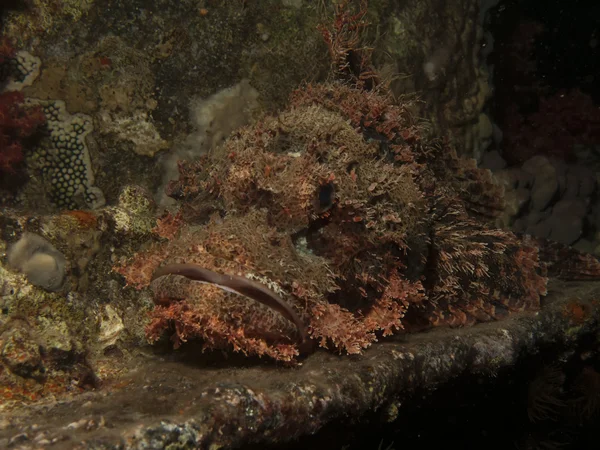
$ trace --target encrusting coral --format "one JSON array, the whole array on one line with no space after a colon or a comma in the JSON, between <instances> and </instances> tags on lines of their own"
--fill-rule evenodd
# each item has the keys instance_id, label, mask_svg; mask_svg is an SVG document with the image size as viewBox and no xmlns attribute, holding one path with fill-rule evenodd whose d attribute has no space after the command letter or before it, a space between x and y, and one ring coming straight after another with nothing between
<instances>
[{"instance_id":1,"label":"encrusting coral","mask_svg":"<svg viewBox=\"0 0 600 450\"><path fill-rule=\"evenodd\" d=\"M229 348L249 354L266 355L280 361L294 361L300 352L297 326L265 304L174 274L152 278L155 271L165 264L192 264L225 276L243 277L258 283L287 302L308 328L310 338L321 346L352 354L359 353L382 336L442 325L461 326L503 318L513 312L539 309L540 297L546 294L547 273L569 276L565 265L547 265L541 260L537 242L490 226L503 209L502 189L495 184L489 171L477 168L474 161L460 159L445 141L428 140L410 113L410 104L396 103L380 89L371 89L375 79L363 76L366 65L363 58L356 74L352 65L338 65L338 71L349 70L343 82L309 85L293 93L289 108L238 131L221 146L197 161L179 163L180 178L170 183L166 193L182 203L178 220L164 220L169 232L158 233L166 238L115 267L132 287L153 287L156 303L146 334L152 343L168 331L175 346L193 338L201 338L207 348ZM570 259L584 265L591 276L600 276L600 265L594 257L570 253ZM352 49L355 42L335 42L334 49ZM329 39L354 39L352 34L333 33ZM359 20L361 16L347 16L347 20ZM552 251L543 254L554 260Z\"/></svg>"}]
</instances>

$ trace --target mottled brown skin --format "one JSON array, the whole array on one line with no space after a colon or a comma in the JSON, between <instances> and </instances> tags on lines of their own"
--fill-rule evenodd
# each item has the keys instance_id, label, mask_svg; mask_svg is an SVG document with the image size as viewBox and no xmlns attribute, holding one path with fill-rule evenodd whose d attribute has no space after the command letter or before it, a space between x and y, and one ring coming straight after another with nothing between
<instances>
[{"instance_id":1,"label":"mottled brown skin","mask_svg":"<svg viewBox=\"0 0 600 450\"><path fill-rule=\"evenodd\" d=\"M312 86L298 92L292 108L243 130L208 158L180 165L181 179L171 184L184 210L207 211L206 204L219 209L208 221L186 217L180 233L139 255L120 271L130 284L145 288L154 279L171 274L175 285L188 279L210 284L251 298L278 314L269 314L252 301L232 305L193 289L172 289L169 282L157 290L157 304L146 332L153 343L166 331L177 344L202 337L207 348L228 348L291 363L310 344L357 355L383 337L394 333L417 332L434 326L465 326L502 319L515 312L539 310L541 297L546 296L548 276L597 278L600 274L600 265L595 258L493 228L493 219L503 211L502 191L488 171L478 168L473 160L462 160L445 143L427 142L398 106L392 105L388 99L340 84ZM249 272L269 274L269 278L288 290L285 301L260 284L228 274ZM300 331L300 345L293 342L296 332L276 321L281 315ZM179 303L168 297L177 291ZM279 326L277 337L268 332ZM385 151L393 152L393 162Z\"/></svg>"},{"instance_id":2,"label":"mottled brown skin","mask_svg":"<svg viewBox=\"0 0 600 450\"><path fill-rule=\"evenodd\" d=\"M241 276L221 274L191 263L184 263L182 264L169 264L159 268L153 273L152 282L160 277L168 275L180 275L192 280L215 285L223 289L232 291L261 303L274 310L293 323L297 327L300 338L299 347L301 352L306 352L312 347L305 324L296 313L285 301L272 291L260 284Z\"/></svg>"}]
</instances>

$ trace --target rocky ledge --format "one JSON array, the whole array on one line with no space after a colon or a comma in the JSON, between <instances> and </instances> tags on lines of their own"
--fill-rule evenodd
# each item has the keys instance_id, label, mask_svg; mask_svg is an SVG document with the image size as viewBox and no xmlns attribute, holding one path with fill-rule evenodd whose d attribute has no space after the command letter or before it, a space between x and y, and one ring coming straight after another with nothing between
<instances>
[{"instance_id":1,"label":"rocky ledge","mask_svg":"<svg viewBox=\"0 0 600 450\"><path fill-rule=\"evenodd\" d=\"M5 448L85 448L122 449L197 448L239 448L254 444L277 445L317 433L330 423L352 421L373 413L383 421L392 422L411 405L404 402L416 392L434 395L446 385L474 374L488 379L508 367L519 365L544 349L559 358L571 357L588 358L590 352L581 353L581 342L593 335L599 313L600 285L592 283L551 283L551 291L539 313L516 316L507 320L463 329L438 329L428 333L399 337L376 344L361 356L340 357L322 351L309 356L297 369L279 367L265 361L227 358L216 352L202 354L191 348L167 357L159 352L140 354L128 374L97 389L67 400L42 403L14 410L0 419L0 447Z\"/></svg>"}]
</instances>

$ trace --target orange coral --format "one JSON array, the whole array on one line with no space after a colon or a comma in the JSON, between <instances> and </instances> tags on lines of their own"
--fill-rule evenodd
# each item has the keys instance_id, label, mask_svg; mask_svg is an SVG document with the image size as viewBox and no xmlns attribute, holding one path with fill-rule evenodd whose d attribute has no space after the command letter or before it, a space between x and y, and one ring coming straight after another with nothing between
<instances>
[{"instance_id":1,"label":"orange coral","mask_svg":"<svg viewBox=\"0 0 600 450\"><path fill-rule=\"evenodd\" d=\"M592 311L591 305L577 298L573 298L566 304L563 310L563 315L569 319L573 324L578 325L583 324L590 315Z\"/></svg>"},{"instance_id":2,"label":"orange coral","mask_svg":"<svg viewBox=\"0 0 600 450\"><path fill-rule=\"evenodd\" d=\"M94 228L97 224L98 219L95 213L90 211L78 210L70 210L62 212L65 216L73 217L81 228L88 229Z\"/></svg>"}]
</instances>

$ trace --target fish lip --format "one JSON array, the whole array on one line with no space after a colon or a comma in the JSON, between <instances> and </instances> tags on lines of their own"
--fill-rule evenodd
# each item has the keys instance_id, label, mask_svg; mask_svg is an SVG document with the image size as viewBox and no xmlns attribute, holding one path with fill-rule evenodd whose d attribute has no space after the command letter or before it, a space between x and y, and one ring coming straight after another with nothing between
<instances>
[{"instance_id":1,"label":"fish lip","mask_svg":"<svg viewBox=\"0 0 600 450\"><path fill-rule=\"evenodd\" d=\"M305 324L288 303L270 289L261 283L239 276L215 272L193 263L181 263L177 264L168 264L157 269L153 273L151 281L166 275L176 275L183 276L191 280L203 283L215 285L221 289L249 298L262 304L277 312L296 326L299 336L298 346L300 353L309 352L313 347L313 343L310 338Z\"/></svg>"}]
</instances>

